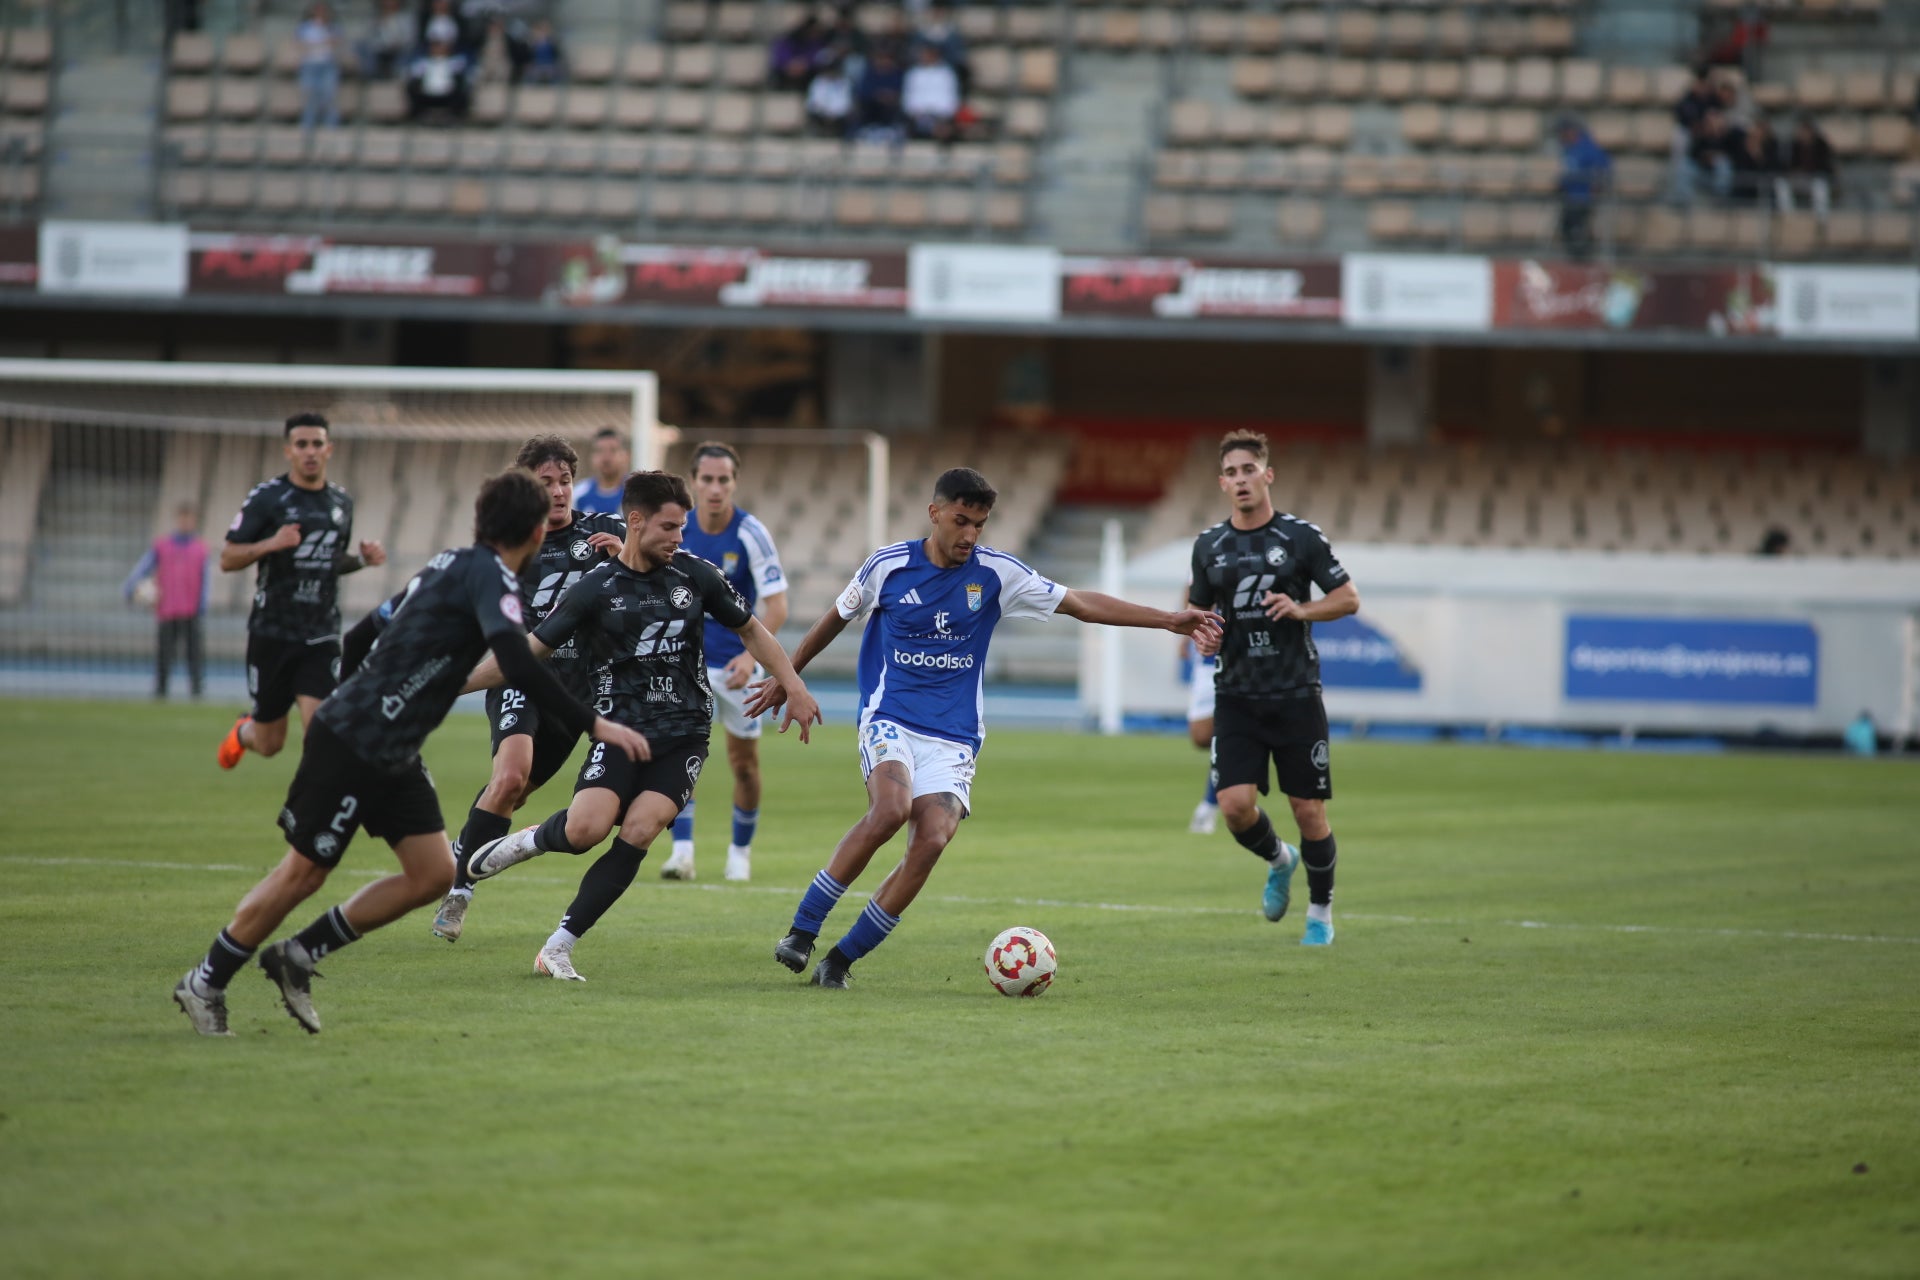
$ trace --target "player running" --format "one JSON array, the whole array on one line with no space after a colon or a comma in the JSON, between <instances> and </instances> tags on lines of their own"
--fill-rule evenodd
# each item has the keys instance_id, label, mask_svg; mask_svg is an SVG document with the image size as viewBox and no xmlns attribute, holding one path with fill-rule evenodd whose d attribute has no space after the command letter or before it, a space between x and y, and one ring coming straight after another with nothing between
<instances>
[{"instance_id":1,"label":"player running","mask_svg":"<svg viewBox=\"0 0 1920 1280\"><path fill-rule=\"evenodd\" d=\"M318 413L299 413L285 420L282 448L290 470L254 487L229 528L219 561L222 572L237 572L257 563L257 586L249 619L246 663L252 710L238 718L216 752L221 769L234 769L248 749L268 758L279 753L286 741L288 712L297 702L304 727L339 681L340 629L337 595L338 576L386 563L381 542L366 539L350 550L354 504L346 489L326 479L332 446L328 421Z\"/></svg>"},{"instance_id":2,"label":"player running","mask_svg":"<svg viewBox=\"0 0 1920 1280\"><path fill-rule=\"evenodd\" d=\"M458 865L459 855L508 833L511 815L568 761L580 737L545 718L520 688L502 687L488 692L486 709L492 737L492 771L488 782L475 800L454 846ZM569 443L557 434L531 437L521 448L514 465L530 470L546 489L550 502L542 544L526 568L524 585L535 624L544 617L564 591L607 556L618 554L624 542L625 523L619 516L581 513L573 509L574 473L579 458ZM459 940L473 895L473 883L457 868L455 883L433 920L432 934L451 943ZM553 652L553 672L572 696L584 700L590 698L591 670L571 644Z\"/></svg>"},{"instance_id":3,"label":"player running","mask_svg":"<svg viewBox=\"0 0 1920 1280\"><path fill-rule=\"evenodd\" d=\"M679 549L693 501L683 478L655 470L631 474L622 497L629 531L620 556L593 569L565 594L533 632L532 650L542 656L575 641L593 672L597 706L620 723L646 732L644 751L632 762L596 743L579 773L572 802L539 825L477 847L466 857L468 877L479 881L547 851L586 852L617 828L611 848L587 869L574 900L536 956L535 971L557 979L584 980L571 963L573 947L632 883L649 846L689 800L707 756L714 701L703 653L703 619L710 615L737 634L747 652L771 672L789 706L782 728L797 720L805 743L820 710L780 647L714 565ZM470 690L500 682L497 664L483 660L468 684Z\"/></svg>"},{"instance_id":4,"label":"player running","mask_svg":"<svg viewBox=\"0 0 1920 1280\"><path fill-rule=\"evenodd\" d=\"M787 585L772 538L763 523L734 504L740 462L735 450L719 442L703 442L694 448L691 464L697 518L686 526L684 549L716 565L749 608L759 607L761 623L775 635L788 617ZM744 713L747 683L764 675L733 631L709 615L704 636L708 680L713 689L733 780L732 826L724 873L726 881L750 880L752 843L757 828L761 791L758 745L762 722ZM660 872L663 879L695 879L693 831L697 800L689 800L674 823L672 853Z\"/></svg>"},{"instance_id":5,"label":"player running","mask_svg":"<svg viewBox=\"0 0 1920 1280\"><path fill-rule=\"evenodd\" d=\"M441 897L452 880L453 861L434 787L419 754L423 740L444 718L473 666L486 651L547 717L580 733L591 729L605 755L622 760L645 754L645 740L632 730L600 718L566 692L548 668L534 660L525 637L518 572L539 547L549 506L545 491L531 475L514 469L486 482L475 505L474 545L436 555L410 583L390 625L355 673L317 709L279 820L290 847L278 866L246 895L202 962L178 982L172 996L201 1035L228 1036L225 990L232 978L291 911L321 888L360 827L390 843L402 871L369 884L295 935L260 951L260 962L291 1016L311 1034L322 1029L309 992L317 962L365 934Z\"/></svg>"},{"instance_id":6,"label":"player running","mask_svg":"<svg viewBox=\"0 0 1920 1280\"><path fill-rule=\"evenodd\" d=\"M1360 597L1320 528L1291 515L1276 513L1269 496L1273 478L1266 437L1256 432L1233 432L1220 443L1220 486L1232 504L1231 518L1199 534L1192 551L1190 599L1195 606L1218 609L1225 619L1218 652L1213 760L1220 808L1237 842L1270 865L1262 905L1266 919L1278 922L1287 912L1294 869L1305 864L1310 897L1302 945L1329 946L1334 938L1331 910L1337 847L1325 811L1331 797L1328 728L1311 625L1356 613ZM1269 757L1302 838L1298 849L1279 840L1256 795L1267 791ZM1324 597L1310 600L1316 584Z\"/></svg>"},{"instance_id":7,"label":"player running","mask_svg":"<svg viewBox=\"0 0 1920 1280\"><path fill-rule=\"evenodd\" d=\"M1199 653L1189 638L1182 637L1179 643L1179 658L1186 670L1190 691L1187 719L1190 739L1195 748L1210 755L1214 730L1215 697L1214 682L1216 657ZM1197 803L1189 822L1190 834L1211 835L1216 829L1218 813L1217 785L1210 758L1202 800ZM1187 591L1183 589L1181 603L1186 603Z\"/></svg>"},{"instance_id":8,"label":"player running","mask_svg":"<svg viewBox=\"0 0 1920 1280\"><path fill-rule=\"evenodd\" d=\"M870 616L858 657L861 709L857 738L870 804L867 814L841 839L827 867L817 873L799 905L791 929L775 946L774 959L797 974L804 971L827 915L875 854L904 824L912 823L904 858L878 888L852 927L815 967L812 985L847 988L850 966L883 942L922 887L970 807L970 788L985 730L980 689L991 634L1002 618L1047 619L1057 612L1091 623L1165 629L1202 640L1218 640L1218 621L1200 608L1170 613L1096 593L1064 589L1015 558L978 544L998 495L981 473L958 467L939 476L928 512L933 527L926 539L883 547L868 559L833 607L811 628L794 655L794 669L803 670L850 622ZM785 694L774 682L760 682L746 708L752 715L780 705Z\"/></svg>"}]
</instances>

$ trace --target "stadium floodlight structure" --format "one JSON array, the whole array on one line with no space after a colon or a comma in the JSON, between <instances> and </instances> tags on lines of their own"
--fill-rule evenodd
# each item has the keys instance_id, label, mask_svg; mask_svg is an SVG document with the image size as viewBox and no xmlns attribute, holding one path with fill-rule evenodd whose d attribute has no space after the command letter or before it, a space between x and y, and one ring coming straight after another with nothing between
<instances>
[{"instance_id":1,"label":"stadium floodlight structure","mask_svg":"<svg viewBox=\"0 0 1920 1280\"><path fill-rule=\"evenodd\" d=\"M519 444L532 434L554 431L576 442L585 472L591 437L608 426L630 436L635 466L664 466L679 432L658 422L659 382L652 372L459 369L90 360L0 359L0 692L145 693L155 644L152 618L122 603L121 585L151 538L170 527L180 505L196 507L201 532L216 556L228 523L253 485L284 470L280 443L285 418L313 410L329 418L336 447L330 475L356 498L354 539L379 538L387 547L388 565L342 579L342 607L349 620L401 586L435 551L468 541L472 499L481 480L510 463ZM869 547L886 541L887 441L869 432L725 432L728 441L865 450L865 503L847 503L846 517L862 516ZM253 574L214 572L207 624L208 657L231 673L241 652ZM854 458L834 458L835 472L853 480Z\"/></svg>"}]
</instances>

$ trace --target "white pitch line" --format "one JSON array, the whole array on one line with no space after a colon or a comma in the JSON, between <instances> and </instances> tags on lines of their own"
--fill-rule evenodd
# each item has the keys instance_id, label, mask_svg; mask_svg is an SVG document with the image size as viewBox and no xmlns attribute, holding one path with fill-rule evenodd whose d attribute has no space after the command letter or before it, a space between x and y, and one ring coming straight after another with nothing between
<instances>
[{"instance_id":1,"label":"white pitch line","mask_svg":"<svg viewBox=\"0 0 1920 1280\"><path fill-rule=\"evenodd\" d=\"M1467 928L1495 927L1540 930L1753 938L1780 940L1920 945L1920 937L1704 927L1513 920L1476 920L1342 911L1343 918L1365 922ZM1255 913L1239 908L1079 901L1026 897L984 898L961 895L927 895L926 900L960 905L1009 906L1148 914L1242 916ZM9 865L192 872L265 874L268 866L218 863L198 864L101 858L0 856L0 868ZM796 887L706 883L669 886L639 882L634 887L675 893L689 889L725 893L751 893L792 897L804 891ZM575 884L572 878L516 873L513 883L556 885ZM369 879L390 875L391 871L347 868L341 874ZM847 898L866 898L868 894L849 889Z\"/></svg>"}]
</instances>

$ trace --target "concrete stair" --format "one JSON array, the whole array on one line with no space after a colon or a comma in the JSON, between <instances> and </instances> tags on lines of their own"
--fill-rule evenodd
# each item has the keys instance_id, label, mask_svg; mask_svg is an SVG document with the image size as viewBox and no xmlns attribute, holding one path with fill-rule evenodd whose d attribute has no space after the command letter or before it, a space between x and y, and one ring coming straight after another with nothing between
<instances>
[{"instance_id":1,"label":"concrete stair","mask_svg":"<svg viewBox=\"0 0 1920 1280\"><path fill-rule=\"evenodd\" d=\"M55 111L48 142L46 210L55 217L112 220L141 220L153 217L155 123L160 84L160 65L153 53L103 53L88 57L62 58L54 88Z\"/></svg>"},{"instance_id":2,"label":"concrete stair","mask_svg":"<svg viewBox=\"0 0 1920 1280\"><path fill-rule=\"evenodd\" d=\"M1102 251L1125 248L1137 233L1142 175L1158 134L1164 91L1162 63L1157 58L1076 52L1067 67L1067 89L1057 105L1053 141L1042 160L1042 176L1036 195L1036 236L1068 249Z\"/></svg>"}]
</instances>

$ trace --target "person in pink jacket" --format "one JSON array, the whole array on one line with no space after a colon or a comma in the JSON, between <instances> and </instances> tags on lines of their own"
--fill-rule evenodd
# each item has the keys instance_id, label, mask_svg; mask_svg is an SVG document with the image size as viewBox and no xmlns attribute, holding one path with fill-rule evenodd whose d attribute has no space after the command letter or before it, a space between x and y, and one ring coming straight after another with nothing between
<instances>
[{"instance_id":1,"label":"person in pink jacket","mask_svg":"<svg viewBox=\"0 0 1920 1280\"><path fill-rule=\"evenodd\" d=\"M159 629L154 696L162 700L167 696L170 674L177 654L183 649L193 698L198 699L203 693L204 675L203 619L209 602L208 546L197 533L198 513L192 503L182 503L176 510L174 532L155 538L123 586L123 597L131 602L142 583L152 580L152 603Z\"/></svg>"}]
</instances>

